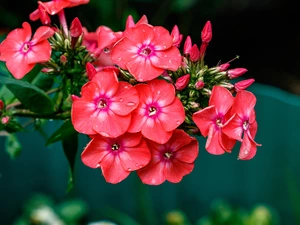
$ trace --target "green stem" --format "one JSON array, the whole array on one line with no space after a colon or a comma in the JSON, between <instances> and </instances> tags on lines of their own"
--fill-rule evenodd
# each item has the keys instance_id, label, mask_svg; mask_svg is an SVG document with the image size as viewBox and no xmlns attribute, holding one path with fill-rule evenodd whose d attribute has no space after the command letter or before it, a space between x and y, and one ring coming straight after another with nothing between
<instances>
[{"instance_id":1,"label":"green stem","mask_svg":"<svg viewBox=\"0 0 300 225\"><path fill-rule=\"evenodd\" d=\"M39 114L29 111L31 110L21 109L16 109L12 111L12 115L15 116L28 117L44 119L65 119L70 118L70 111L62 112L63 113L51 114Z\"/></svg>"}]
</instances>

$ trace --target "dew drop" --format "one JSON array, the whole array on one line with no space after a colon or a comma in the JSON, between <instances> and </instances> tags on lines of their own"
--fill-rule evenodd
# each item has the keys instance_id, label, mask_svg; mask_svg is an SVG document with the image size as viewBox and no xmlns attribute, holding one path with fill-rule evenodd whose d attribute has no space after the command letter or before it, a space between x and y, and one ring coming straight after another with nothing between
<instances>
[{"instance_id":1,"label":"dew drop","mask_svg":"<svg viewBox=\"0 0 300 225\"><path fill-rule=\"evenodd\" d=\"M167 48L166 47L164 44L163 48Z\"/></svg>"},{"instance_id":2,"label":"dew drop","mask_svg":"<svg viewBox=\"0 0 300 225\"><path fill-rule=\"evenodd\" d=\"M138 163L134 166L139 167L139 164Z\"/></svg>"},{"instance_id":3,"label":"dew drop","mask_svg":"<svg viewBox=\"0 0 300 225\"><path fill-rule=\"evenodd\" d=\"M160 91L157 91L158 96L160 93Z\"/></svg>"},{"instance_id":4,"label":"dew drop","mask_svg":"<svg viewBox=\"0 0 300 225\"><path fill-rule=\"evenodd\" d=\"M178 121L177 119L176 124L179 125L180 123L179 119Z\"/></svg>"},{"instance_id":5,"label":"dew drop","mask_svg":"<svg viewBox=\"0 0 300 225\"><path fill-rule=\"evenodd\" d=\"M136 105L134 102L129 102L125 104L127 105L125 106L132 107Z\"/></svg>"},{"instance_id":6,"label":"dew drop","mask_svg":"<svg viewBox=\"0 0 300 225\"><path fill-rule=\"evenodd\" d=\"M169 62L170 63L173 61L170 59Z\"/></svg>"},{"instance_id":7,"label":"dew drop","mask_svg":"<svg viewBox=\"0 0 300 225\"><path fill-rule=\"evenodd\" d=\"M123 98L120 98L119 101L122 102L123 102Z\"/></svg>"},{"instance_id":8,"label":"dew drop","mask_svg":"<svg viewBox=\"0 0 300 225\"><path fill-rule=\"evenodd\" d=\"M120 57L116 60L121 61L121 57Z\"/></svg>"},{"instance_id":9,"label":"dew drop","mask_svg":"<svg viewBox=\"0 0 300 225\"><path fill-rule=\"evenodd\" d=\"M132 171L132 169L131 168L127 168L127 171Z\"/></svg>"},{"instance_id":10,"label":"dew drop","mask_svg":"<svg viewBox=\"0 0 300 225\"><path fill-rule=\"evenodd\" d=\"M97 168L101 166L100 165L99 162L96 166Z\"/></svg>"},{"instance_id":11,"label":"dew drop","mask_svg":"<svg viewBox=\"0 0 300 225\"><path fill-rule=\"evenodd\" d=\"M164 55L164 57L167 57L167 55Z\"/></svg>"},{"instance_id":12,"label":"dew drop","mask_svg":"<svg viewBox=\"0 0 300 225\"><path fill-rule=\"evenodd\" d=\"M143 168L144 166L142 163L139 167L139 168Z\"/></svg>"},{"instance_id":13,"label":"dew drop","mask_svg":"<svg viewBox=\"0 0 300 225\"><path fill-rule=\"evenodd\" d=\"M245 155L249 154L249 150L247 148L244 153L245 153Z\"/></svg>"}]
</instances>

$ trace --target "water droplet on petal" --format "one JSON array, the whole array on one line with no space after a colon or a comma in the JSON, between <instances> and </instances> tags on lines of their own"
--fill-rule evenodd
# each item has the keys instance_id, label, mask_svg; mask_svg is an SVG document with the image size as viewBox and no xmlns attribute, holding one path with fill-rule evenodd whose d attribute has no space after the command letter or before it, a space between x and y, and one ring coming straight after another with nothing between
<instances>
[{"instance_id":1,"label":"water droplet on petal","mask_svg":"<svg viewBox=\"0 0 300 225\"><path fill-rule=\"evenodd\" d=\"M121 57L120 57L116 60L121 61Z\"/></svg>"},{"instance_id":2,"label":"water droplet on petal","mask_svg":"<svg viewBox=\"0 0 300 225\"><path fill-rule=\"evenodd\" d=\"M164 57L167 57L167 55L164 55Z\"/></svg>"},{"instance_id":3,"label":"water droplet on petal","mask_svg":"<svg viewBox=\"0 0 300 225\"><path fill-rule=\"evenodd\" d=\"M245 155L249 154L249 150L247 149L244 151Z\"/></svg>"},{"instance_id":4,"label":"water droplet on petal","mask_svg":"<svg viewBox=\"0 0 300 225\"><path fill-rule=\"evenodd\" d=\"M134 166L139 167L139 164L138 163Z\"/></svg>"},{"instance_id":5,"label":"water droplet on petal","mask_svg":"<svg viewBox=\"0 0 300 225\"><path fill-rule=\"evenodd\" d=\"M179 125L180 123L179 119L177 122L176 120L176 124Z\"/></svg>"},{"instance_id":6,"label":"water droplet on petal","mask_svg":"<svg viewBox=\"0 0 300 225\"><path fill-rule=\"evenodd\" d=\"M144 166L142 163L139 167L139 168L143 168Z\"/></svg>"},{"instance_id":7,"label":"water droplet on petal","mask_svg":"<svg viewBox=\"0 0 300 225\"><path fill-rule=\"evenodd\" d=\"M127 171L132 171L132 169L131 168L127 168Z\"/></svg>"},{"instance_id":8,"label":"water droplet on petal","mask_svg":"<svg viewBox=\"0 0 300 225\"><path fill-rule=\"evenodd\" d=\"M129 102L125 104L127 105L125 106L132 107L136 105L134 102Z\"/></svg>"},{"instance_id":9,"label":"water droplet on petal","mask_svg":"<svg viewBox=\"0 0 300 225\"><path fill-rule=\"evenodd\" d=\"M99 162L96 166L98 169L100 166Z\"/></svg>"},{"instance_id":10,"label":"water droplet on petal","mask_svg":"<svg viewBox=\"0 0 300 225\"><path fill-rule=\"evenodd\" d=\"M120 98L119 101L122 102L123 102L123 98Z\"/></svg>"},{"instance_id":11,"label":"water droplet on petal","mask_svg":"<svg viewBox=\"0 0 300 225\"><path fill-rule=\"evenodd\" d=\"M160 93L160 91L157 91L158 96Z\"/></svg>"},{"instance_id":12,"label":"water droplet on petal","mask_svg":"<svg viewBox=\"0 0 300 225\"><path fill-rule=\"evenodd\" d=\"M172 63L172 60L170 58L169 63Z\"/></svg>"},{"instance_id":13,"label":"water droplet on petal","mask_svg":"<svg viewBox=\"0 0 300 225\"><path fill-rule=\"evenodd\" d=\"M163 48L167 48L166 47L164 44Z\"/></svg>"}]
</instances>

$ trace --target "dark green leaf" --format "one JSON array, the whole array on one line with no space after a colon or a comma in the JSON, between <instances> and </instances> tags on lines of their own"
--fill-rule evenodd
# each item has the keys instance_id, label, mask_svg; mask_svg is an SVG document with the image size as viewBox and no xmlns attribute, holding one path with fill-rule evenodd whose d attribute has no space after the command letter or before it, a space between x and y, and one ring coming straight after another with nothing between
<instances>
[{"instance_id":1,"label":"dark green leaf","mask_svg":"<svg viewBox=\"0 0 300 225\"><path fill-rule=\"evenodd\" d=\"M37 87L27 82L10 78L2 77L0 75L0 82L6 86L15 96L26 108L33 112L43 114L50 114L55 112L55 106L51 99L44 91Z\"/></svg>"},{"instance_id":2,"label":"dark green leaf","mask_svg":"<svg viewBox=\"0 0 300 225\"><path fill-rule=\"evenodd\" d=\"M41 72L39 73L38 73L34 79L33 79L31 83L36 86L45 91L49 90L52 86L54 82L54 80L53 76L51 76L47 74Z\"/></svg>"},{"instance_id":3,"label":"dark green leaf","mask_svg":"<svg viewBox=\"0 0 300 225\"><path fill-rule=\"evenodd\" d=\"M71 120L68 120L58 128L51 136L48 140L46 144L47 145L52 144L50 143L55 143L55 142L63 140L69 137L74 135L78 133L75 131L73 126Z\"/></svg>"},{"instance_id":4,"label":"dark green leaf","mask_svg":"<svg viewBox=\"0 0 300 225\"><path fill-rule=\"evenodd\" d=\"M21 152L21 145L18 140L16 136L13 134L9 134L11 135L7 136L5 147L6 147L6 151L9 155L12 160L14 160Z\"/></svg>"}]
</instances>

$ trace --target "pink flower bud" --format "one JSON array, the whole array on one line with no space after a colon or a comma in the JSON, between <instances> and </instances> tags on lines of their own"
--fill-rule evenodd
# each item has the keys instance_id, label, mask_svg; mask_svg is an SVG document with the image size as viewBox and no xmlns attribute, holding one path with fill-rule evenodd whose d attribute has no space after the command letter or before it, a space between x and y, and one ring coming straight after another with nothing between
<instances>
[{"instance_id":1,"label":"pink flower bud","mask_svg":"<svg viewBox=\"0 0 300 225\"><path fill-rule=\"evenodd\" d=\"M2 124L5 125L9 123L10 117L8 116L6 116L2 118L1 121Z\"/></svg>"},{"instance_id":2,"label":"pink flower bud","mask_svg":"<svg viewBox=\"0 0 300 225\"><path fill-rule=\"evenodd\" d=\"M176 90L182 90L188 85L190 78L190 74L185 74L187 75L182 76L177 79L175 84Z\"/></svg>"},{"instance_id":3,"label":"pink flower bud","mask_svg":"<svg viewBox=\"0 0 300 225\"><path fill-rule=\"evenodd\" d=\"M236 69L232 69L227 71L227 76L228 74L229 79L233 79L239 77L248 71L247 69L243 68L234 68Z\"/></svg>"},{"instance_id":4,"label":"pink flower bud","mask_svg":"<svg viewBox=\"0 0 300 225\"><path fill-rule=\"evenodd\" d=\"M184 35L180 34L179 29L177 25L175 25L172 30L171 35L173 38L173 46L178 47L179 47L182 40L183 36Z\"/></svg>"},{"instance_id":5,"label":"pink flower bud","mask_svg":"<svg viewBox=\"0 0 300 225\"><path fill-rule=\"evenodd\" d=\"M234 84L234 89L235 87L236 92L243 90L244 90L250 86L255 80L253 79L245 79L247 80L243 80L238 82Z\"/></svg>"},{"instance_id":6,"label":"pink flower bud","mask_svg":"<svg viewBox=\"0 0 300 225\"><path fill-rule=\"evenodd\" d=\"M136 26L135 25L133 17L130 15L127 17L126 24L126 29L132 27Z\"/></svg>"},{"instance_id":7,"label":"pink flower bud","mask_svg":"<svg viewBox=\"0 0 300 225\"><path fill-rule=\"evenodd\" d=\"M4 104L2 100L0 100L0 110L1 112L4 108Z\"/></svg>"},{"instance_id":8,"label":"pink flower bud","mask_svg":"<svg viewBox=\"0 0 300 225\"><path fill-rule=\"evenodd\" d=\"M92 79L95 75L97 72L94 66L89 62L87 62L86 65L86 69L87 75L89 80L93 80Z\"/></svg>"},{"instance_id":9,"label":"pink flower bud","mask_svg":"<svg viewBox=\"0 0 300 225\"><path fill-rule=\"evenodd\" d=\"M207 43L207 44L211 41L212 37L212 29L211 22L209 21L207 21L201 33L201 38L203 43Z\"/></svg>"},{"instance_id":10,"label":"pink flower bud","mask_svg":"<svg viewBox=\"0 0 300 225\"><path fill-rule=\"evenodd\" d=\"M222 72L228 69L230 65L229 63L225 63L223 64L222 64L218 66L217 67L218 72Z\"/></svg>"},{"instance_id":11,"label":"pink flower bud","mask_svg":"<svg viewBox=\"0 0 300 225\"><path fill-rule=\"evenodd\" d=\"M65 55L61 55L60 58L60 62L63 64L67 63L67 57Z\"/></svg>"},{"instance_id":12,"label":"pink flower bud","mask_svg":"<svg viewBox=\"0 0 300 225\"><path fill-rule=\"evenodd\" d=\"M190 53L190 57L191 61L195 62L199 60L200 56L198 46L195 44L194 44L191 49Z\"/></svg>"},{"instance_id":13,"label":"pink flower bud","mask_svg":"<svg viewBox=\"0 0 300 225\"><path fill-rule=\"evenodd\" d=\"M185 55L189 55L192 47L192 41L190 36L187 36L187 37L184 44L184 50L183 51Z\"/></svg>"},{"instance_id":14,"label":"pink flower bud","mask_svg":"<svg viewBox=\"0 0 300 225\"><path fill-rule=\"evenodd\" d=\"M200 80L196 82L195 87L198 91L199 90L203 88L205 84L202 80Z\"/></svg>"},{"instance_id":15,"label":"pink flower bud","mask_svg":"<svg viewBox=\"0 0 300 225\"><path fill-rule=\"evenodd\" d=\"M82 26L80 20L76 17L72 22L70 28L70 33L71 37L76 38L78 38L83 32Z\"/></svg>"}]
</instances>

